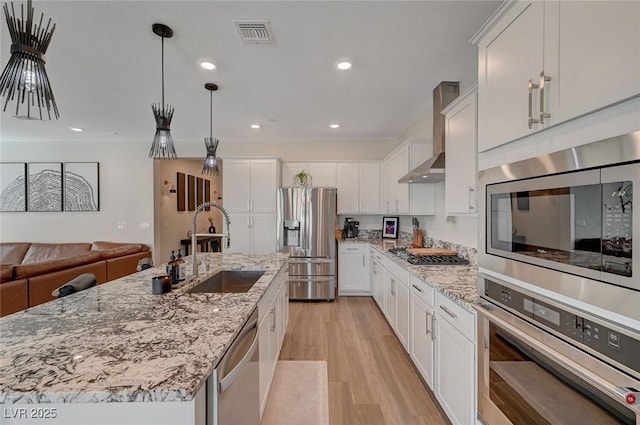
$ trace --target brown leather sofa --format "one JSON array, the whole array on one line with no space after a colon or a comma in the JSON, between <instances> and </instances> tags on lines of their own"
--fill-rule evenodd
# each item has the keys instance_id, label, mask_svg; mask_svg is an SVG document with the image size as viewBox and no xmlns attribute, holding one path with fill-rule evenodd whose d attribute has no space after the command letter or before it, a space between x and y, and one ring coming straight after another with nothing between
<instances>
[{"instance_id":1,"label":"brown leather sofa","mask_svg":"<svg viewBox=\"0 0 640 425\"><path fill-rule=\"evenodd\" d=\"M151 252L148 246L142 244L120 243L99 241L92 243L62 243L58 244L21 242L9 243L0 243L0 317L55 299L50 292L83 273L95 273L98 285L136 272L137 265L140 259L151 257Z\"/></svg>"}]
</instances>

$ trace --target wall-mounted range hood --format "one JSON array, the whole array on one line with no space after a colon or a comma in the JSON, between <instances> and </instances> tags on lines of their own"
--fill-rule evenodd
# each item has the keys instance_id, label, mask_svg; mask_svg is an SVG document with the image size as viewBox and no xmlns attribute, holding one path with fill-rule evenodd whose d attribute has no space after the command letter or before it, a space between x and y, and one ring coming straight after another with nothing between
<instances>
[{"instance_id":1,"label":"wall-mounted range hood","mask_svg":"<svg viewBox=\"0 0 640 425\"><path fill-rule=\"evenodd\" d=\"M422 163L399 180L400 183L433 183L445 181L445 118L440 112L456 98L459 96L459 82L453 82L443 81L433 89L433 156Z\"/></svg>"}]
</instances>

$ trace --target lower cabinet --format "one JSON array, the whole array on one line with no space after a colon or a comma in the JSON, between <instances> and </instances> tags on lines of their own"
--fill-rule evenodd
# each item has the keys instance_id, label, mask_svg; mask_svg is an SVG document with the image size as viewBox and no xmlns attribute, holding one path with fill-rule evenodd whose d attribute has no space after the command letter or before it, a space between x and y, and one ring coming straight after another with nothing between
<instances>
[{"instance_id":1,"label":"lower cabinet","mask_svg":"<svg viewBox=\"0 0 640 425\"><path fill-rule=\"evenodd\" d=\"M338 249L338 293L340 296L351 295L371 295L368 276L368 244L356 243L340 243Z\"/></svg>"},{"instance_id":2,"label":"lower cabinet","mask_svg":"<svg viewBox=\"0 0 640 425\"><path fill-rule=\"evenodd\" d=\"M280 271L281 277L268 288L258 305L259 313L259 360L260 404L260 414L262 415L265 407L280 351L288 323L289 311L289 287L286 268Z\"/></svg>"},{"instance_id":3,"label":"lower cabinet","mask_svg":"<svg viewBox=\"0 0 640 425\"><path fill-rule=\"evenodd\" d=\"M370 265L369 270L369 279L372 296L382 311L385 311L385 298L384 275L385 272L382 261L382 256L374 249L370 247L369 254Z\"/></svg>"},{"instance_id":4,"label":"lower cabinet","mask_svg":"<svg viewBox=\"0 0 640 425\"><path fill-rule=\"evenodd\" d=\"M468 334L475 329L475 316L437 292L436 297L435 346L435 367L436 375L434 392L444 411L454 425L463 425L475 423L476 411L476 367L475 356L476 350L473 335Z\"/></svg>"},{"instance_id":5,"label":"lower cabinet","mask_svg":"<svg viewBox=\"0 0 640 425\"><path fill-rule=\"evenodd\" d=\"M409 278L408 271L391 261L385 261L386 268L384 276L386 292L385 295L385 316L405 349L408 349L409 335L409 291L408 282Z\"/></svg>"},{"instance_id":6,"label":"lower cabinet","mask_svg":"<svg viewBox=\"0 0 640 425\"><path fill-rule=\"evenodd\" d=\"M410 280L411 285L410 324L410 345L409 354L416 367L429 387L433 389L434 381L434 347L433 316L434 312L433 308L434 288L411 275Z\"/></svg>"}]
</instances>

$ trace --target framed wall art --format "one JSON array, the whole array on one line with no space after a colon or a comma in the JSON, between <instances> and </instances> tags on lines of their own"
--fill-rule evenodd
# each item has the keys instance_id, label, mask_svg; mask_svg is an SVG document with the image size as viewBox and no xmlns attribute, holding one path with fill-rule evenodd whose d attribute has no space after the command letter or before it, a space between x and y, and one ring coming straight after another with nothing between
<instances>
[{"instance_id":1,"label":"framed wall art","mask_svg":"<svg viewBox=\"0 0 640 425\"><path fill-rule=\"evenodd\" d=\"M27 179L26 178L26 163L0 163L0 211L5 212L25 212L27 207L26 198Z\"/></svg>"},{"instance_id":2,"label":"framed wall art","mask_svg":"<svg viewBox=\"0 0 640 425\"><path fill-rule=\"evenodd\" d=\"M187 177L187 197L188 211L195 211L196 207L195 203L196 201L195 193L196 189L196 180L195 176L189 175Z\"/></svg>"},{"instance_id":3,"label":"framed wall art","mask_svg":"<svg viewBox=\"0 0 640 425\"><path fill-rule=\"evenodd\" d=\"M95 162L64 162L63 175L64 207L64 211L99 211L99 163Z\"/></svg>"},{"instance_id":4,"label":"framed wall art","mask_svg":"<svg viewBox=\"0 0 640 425\"><path fill-rule=\"evenodd\" d=\"M62 163L27 163L27 210L37 212L57 212L62 211L63 200L62 183Z\"/></svg>"},{"instance_id":5,"label":"framed wall art","mask_svg":"<svg viewBox=\"0 0 640 425\"><path fill-rule=\"evenodd\" d=\"M211 200L211 192L210 194L211 188L211 184L210 180L206 179L204 182L204 202L210 202ZM211 207L205 207L204 211L210 211Z\"/></svg>"},{"instance_id":6,"label":"framed wall art","mask_svg":"<svg viewBox=\"0 0 640 425\"><path fill-rule=\"evenodd\" d=\"M397 239L398 237L399 217L383 217L383 221L382 238Z\"/></svg>"},{"instance_id":7,"label":"framed wall art","mask_svg":"<svg viewBox=\"0 0 640 425\"><path fill-rule=\"evenodd\" d=\"M197 179L196 177L196 207L201 205L203 203L204 191L204 179L198 177Z\"/></svg>"},{"instance_id":8,"label":"framed wall art","mask_svg":"<svg viewBox=\"0 0 640 425\"><path fill-rule=\"evenodd\" d=\"M177 211L185 211L186 207L185 202L185 174L177 171Z\"/></svg>"}]
</instances>

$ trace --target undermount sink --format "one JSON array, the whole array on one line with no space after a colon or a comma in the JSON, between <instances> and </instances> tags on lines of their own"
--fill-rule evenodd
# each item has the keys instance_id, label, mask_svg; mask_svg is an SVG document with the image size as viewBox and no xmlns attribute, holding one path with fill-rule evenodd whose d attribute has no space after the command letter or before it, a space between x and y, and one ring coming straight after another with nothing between
<instances>
[{"instance_id":1,"label":"undermount sink","mask_svg":"<svg viewBox=\"0 0 640 425\"><path fill-rule=\"evenodd\" d=\"M248 292L255 283L265 272L258 270L223 270L203 281L191 289L186 292L191 293L243 293Z\"/></svg>"}]
</instances>

